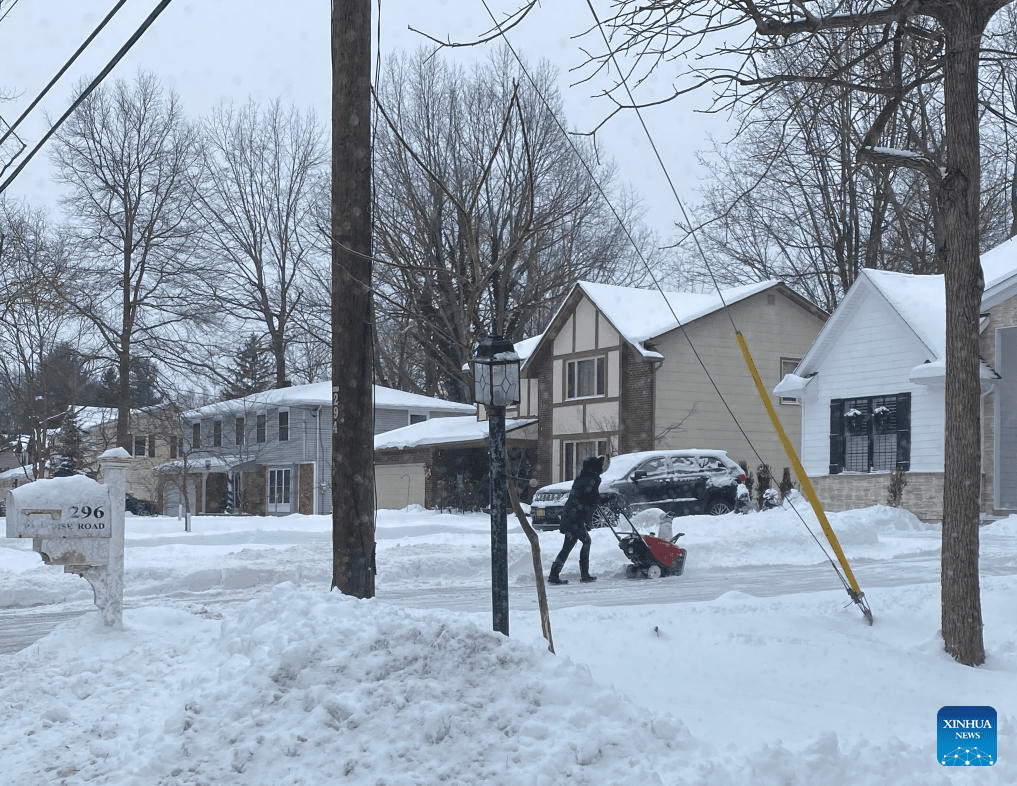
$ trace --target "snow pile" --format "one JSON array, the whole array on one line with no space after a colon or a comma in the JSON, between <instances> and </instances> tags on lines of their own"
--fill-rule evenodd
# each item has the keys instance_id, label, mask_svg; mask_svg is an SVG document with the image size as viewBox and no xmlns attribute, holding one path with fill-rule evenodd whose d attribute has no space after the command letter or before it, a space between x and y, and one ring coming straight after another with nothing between
<instances>
[{"instance_id":1,"label":"snow pile","mask_svg":"<svg viewBox=\"0 0 1017 786\"><path fill-rule=\"evenodd\" d=\"M998 764L978 771L977 782L992 785L1017 783L1017 563L1017 518L982 528L982 596L987 662L978 670L959 666L945 654L939 637L938 530L894 509L875 508L830 516L850 555L868 551L854 566L876 618L869 628L814 553L795 513L779 509L756 514L675 519L675 531L688 530L689 566L685 575L652 581L624 579L625 560L609 530L594 530L594 567L603 571L597 584L549 588L555 656L540 635L523 535L511 530L511 639L490 631L488 517L415 510L381 512L378 524L378 598L360 601L329 591L330 521L323 517L194 517L190 534L174 519L128 518L127 599L123 630L104 629L96 612L69 620L19 652L0 654L1 782L26 786L97 784L109 786L295 786L336 782L356 784L537 784L863 786L950 784L961 775L936 760L936 714L943 705L991 705L998 711ZM15 607L27 591L59 598L74 577L32 561L29 541L0 540L0 584ZM562 539L556 532L541 536L545 569ZM6 618L34 613L16 608L0 612ZM55 610L87 606L53 602Z\"/></svg>"},{"instance_id":2,"label":"snow pile","mask_svg":"<svg viewBox=\"0 0 1017 786\"><path fill-rule=\"evenodd\" d=\"M361 601L284 584L222 621L179 610L148 608L127 612L124 632L106 631L90 616L7 660L0 696L7 715L5 728L18 730L4 750L5 777L18 784L67 783L294 784L318 782L328 773L364 783L556 783L563 779L592 783L654 782L655 760L679 755L693 744L684 725L667 716L650 716L614 690L592 682L586 668L447 613L413 614L373 601Z\"/></svg>"}]
</instances>

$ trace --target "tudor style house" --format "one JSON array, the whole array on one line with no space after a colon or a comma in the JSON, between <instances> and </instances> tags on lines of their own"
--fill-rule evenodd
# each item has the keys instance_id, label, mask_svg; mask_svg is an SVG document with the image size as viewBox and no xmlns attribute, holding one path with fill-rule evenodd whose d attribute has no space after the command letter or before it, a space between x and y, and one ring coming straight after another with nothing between
<instances>
[{"instance_id":1,"label":"tudor style house","mask_svg":"<svg viewBox=\"0 0 1017 786\"><path fill-rule=\"evenodd\" d=\"M745 463L752 472L764 462L778 478L789 462L757 393L736 340L736 329L744 336L767 390L796 366L825 323L827 313L780 282L765 281L710 294L661 291L579 282L565 299L523 363L521 401L517 411L508 414L538 420L537 473L540 485L574 478L586 456L668 448L708 448L725 450L736 461ZM772 399L792 444L798 445L800 424L797 401L789 398Z\"/></svg>"},{"instance_id":2,"label":"tudor style house","mask_svg":"<svg viewBox=\"0 0 1017 786\"><path fill-rule=\"evenodd\" d=\"M906 472L901 504L920 518L933 521L942 519L945 395L945 300L943 276L919 276L867 269L862 271L793 374L788 375L774 389L775 394L801 400L802 462L825 508L835 511L887 502L890 472L898 467ZM980 509L986 517L1017 512L1017 240L1012 239L982 256L985 287L982 300L981 355L982 488Z\"/></svg>"},{"instance_id":3,"label":"tudor style house","mask_svg":"<svg viewBox=\"0 0 1017 786\"><path fill-rule=\"evenodd\" d=\"M167 513L176 513L186 492L191 513L244 512L266 514L327 513L331 511L331 422L332 384L327 382L271 390L238 399L211 404L182 414L183 432L178 459L160 466L160 508ZM475 413L475 407L377 386L373 388L375 433L441 417Z\"/></svg>"}]
</instances>

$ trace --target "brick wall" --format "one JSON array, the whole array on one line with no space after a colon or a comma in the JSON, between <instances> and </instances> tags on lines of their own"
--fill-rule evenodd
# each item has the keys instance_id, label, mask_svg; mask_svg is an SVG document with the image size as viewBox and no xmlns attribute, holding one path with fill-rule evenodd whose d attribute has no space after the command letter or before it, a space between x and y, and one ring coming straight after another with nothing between
<instances>
[{"instance_id":1,"label":"brick wall","mask_svg":"<svg viewBox=\"0 0 1017 786\"><path fill-rule=\"evenodd\" d=\"M552 459L553 403L553 381L552 366L545 355L542 360L538 377L538 441L536 451L536 465L534 469L534 475L537 479L540 486L552 483L553 465Z\"/></svg>"},{"instance_id":2,"label":"brick wall","mask_svg":"<svg viewBox=\"0 0 1017 786\"><path fill-rule=\"evenodd\" d=\"M843 474L814 477L811 481L825 510L835 512L866 507L878 504L886 504L889 491L890 473L877 473L861 474L843 473ZM901 506L914 514L923 521L942 521L943 477L941 473L907 473L905 475L906 485L903 491Z\"/></svg>"},{"instance_id":3,"label":"brick wall","mask_svg":"<svg viewBox=\"0 0 1017 786\"><path fill-rule=\"evenodd\" d=\"M621 363L621 398L619 410L619 438L618 453L624 453L655 449L654 421L654 376L653 365L640 357L630 345L624 344L622 348Z\"/></svg>"}]
</instances>

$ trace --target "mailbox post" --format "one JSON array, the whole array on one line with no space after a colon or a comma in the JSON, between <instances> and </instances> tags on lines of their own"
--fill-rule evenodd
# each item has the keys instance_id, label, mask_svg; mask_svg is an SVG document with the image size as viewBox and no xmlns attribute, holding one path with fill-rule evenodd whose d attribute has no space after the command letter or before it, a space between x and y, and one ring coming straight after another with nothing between
<instances>
[{"instance_id":1,"label":"mailbox post","mask_svg":"<svg viewBox=\"0 0 1017 786\"><path fill-rule=\"evenodd\" d=\"M123 597L125 469L131 459L125 450L119 448L104 453L99 459L105 485L83 476L76 476L39 480L11 490L7 495L7 538L32 537L34 550L40 554L46 564L63 565L65 571L82 575L92 586L96 605L100 610L105 626L119 626L122 622Z\"/></svg>"}]
</instances>

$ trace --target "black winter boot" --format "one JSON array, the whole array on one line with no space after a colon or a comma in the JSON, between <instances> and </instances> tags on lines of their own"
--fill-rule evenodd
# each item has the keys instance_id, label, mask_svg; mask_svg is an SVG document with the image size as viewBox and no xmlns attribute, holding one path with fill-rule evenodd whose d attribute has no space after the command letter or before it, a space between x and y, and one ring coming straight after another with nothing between
<instances>
[{"instance_id":1,"label":"black winter boot","mask_svg":"<svg viewBox=\"0 0 1017 786\"><path fill-rule=\"evenodd\" d=\"M589 571L589 554L581 552L580 559L581 582L588 583L596 581L596 577L591 575ZM584 547L583 552L588 551Z\"/></svg>"},{"instance_id":2,"label":"black winter boot","mask_svg":"<svg viewBox=\"0 0 1017 786\"><path fill-rule=\"evenodd\" d=\"M552 564L548 579L548 583L557 585L564 584L568 584L567 580L560 579L560 572L564 565L563 563L556 559Z\"/></svg>"},{"instance_id":3,"label":"black winter boot","mask_svg":"<svg viewBox=\"0 0 1017 786\"><path fill-rule=\"evenodd\" d=\"M588 573L581 576L581 582L588 583L596 581L598 577L590 575Z\"/></svg>"}]
</instances>

